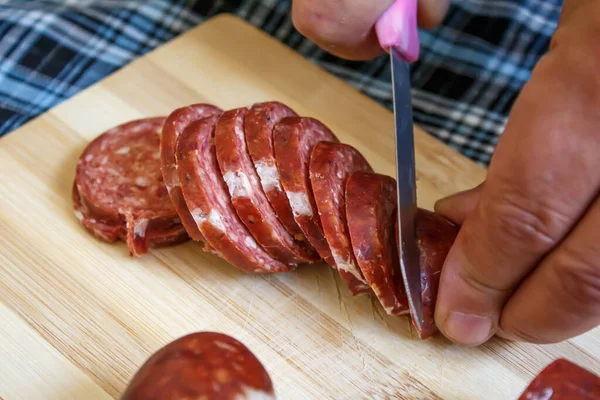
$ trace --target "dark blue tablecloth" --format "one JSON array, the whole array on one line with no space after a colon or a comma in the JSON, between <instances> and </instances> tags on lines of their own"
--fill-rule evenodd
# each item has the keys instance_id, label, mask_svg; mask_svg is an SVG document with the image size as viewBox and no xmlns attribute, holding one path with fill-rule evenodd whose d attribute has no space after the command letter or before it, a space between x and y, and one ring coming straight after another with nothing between
<instances>
[{"instance_id":1,"label":"dark blue tablecloth","mask_svg":"<svg viewBox=\"0 0 600 400\"><path fill-rule=\"evenodd\" d=\"M392 107L388 58L383 57L367 62L349 62L329 55L301 36L293 27L290 15L291 0L195 0L182 1L146 0L34 0L0 0L0 135L7 134L26 122L77 93L140 56L218 13L232 12L252 23L387 107ZM455 0L443 24L434 31L421 31L422 53L412 72L415 120L428 132L477 162L488 164L513 102L540 56L546 51L560 12L562 0Z\"/></svg>"}]
</instances>

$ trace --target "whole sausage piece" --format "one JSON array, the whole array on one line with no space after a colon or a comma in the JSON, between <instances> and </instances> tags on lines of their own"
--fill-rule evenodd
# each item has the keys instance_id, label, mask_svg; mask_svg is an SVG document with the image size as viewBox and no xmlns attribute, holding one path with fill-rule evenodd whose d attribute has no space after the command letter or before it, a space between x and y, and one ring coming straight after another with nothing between
<instances>
[{"instance_id":1,"label":"whole sausage piece","mask_svg":"<svg viewBox=\"0 0 600 400\"><path fill-rule=\"evenodd\" d=\"M247 112L247 108L239 108L227 111L220 115L215 128L215 144L218 164L230 194L232 203L239 217L246 226L258 244L273 257L282 262L295 265L313 260L314 256L297 244L289 233L281 223L266 196L260 183L258 175L248 153L244 132L244 118Z\"/></svg>"},{"instance_id":2,"label":"whole sausage piece","mask_svg":"<svg viewBox=\"0 0 600 400\"><path fill-rule=\"evenodd\" d=\"M263 273L286 272L294 268L273 258L258 245L245 226L240 220L232 204L228 189L218 166L214 141L214 129L219 116L214 115L193 122L185 128L179 139L177 150L178 170L181 186L186 204L200 231L213 250L231 264L246 272Z\"/></svg>"},{"instance_id":3,"label":"whole sausage piece","mask_svg":"<svg viewBox=\"0 0 600 400\"><path fill-rule=\"evenodd\" d=\"M158 245L178 243L190 239L182 228L181 221L171 201L163 182L160 166L160 134L165 118L157 117L136 120L117 126L101 134L88 145L80 156L77 167L73 193L75 214L82 224L98 238L110 242L120 239L126 241L132 256L140 256L148 252L155 238Z\"/></svg>"},{"instance_id":4,"label":"whole sausage piece","mask_svg":"<svg viewBox=\"0 0 600 400\"><path fill-rule=\"evenodd\" d=\"M600 377L572 362L562 358L554 361L541 371L528 386L518 399L520 400L595 400L600 399Z\"/></svg>"},{"instance_id":5,"label":"whole sausage piece","mask_svg":"<svg viewBox=\"0 0 600 400\"><path fill-rule=\"evenodd\" d=\"M387 314L392 315L404 315L409 313L408 300L403 286L400 268L398 249L395 239L395 220L397 205L396 181L392 178L378 173L363 171L358 171L351 174L347 181L346 188L346 209L348 228L354 253L359 266L364 276Z\"/></svg>"},{"instance_id":6,"label":"whole sausage piece","mask_svg":"<svg viewBox=\"0 0 600 400\"><path fill-rule=\"evenodd\" d=\"M421 283L421 294L423 310L423 319L422 330L418 330L413 319L413 324L421 339L427 339L438 331L434 319L434 315L440 277L442 268L448 253L454 242L458 233L459 227L452 222L440 215L431 211L419 208L416 217L417 241L420 253ZM398 230L396 224L396 243L398 243Z\"/></svg>"},{"instance_id":7,"label":"whole sausage piece","mask_svg":"<svg viewBox=\"0 0 600 400\"><path fill-rule=\"evenodd\" d=\"M325 236L330 248L337 269L348 288L353 295L372 293L370 286L358 267L353 251L347 226L345 189L348 177L355 171L372 171L371 167L365 158L354 148L347 144L327 142L321 142L314 146L311 154L309 166L311 186Z\"/></svg>"},{"instance_id":8,"label":"whole sausage piece","mask_svg":"<svg viewBox=\"0 0 600 400\"><path fill-rule=\"evenodd\" d=\"M268 373L260 361L244 344L225 334L213 332L197 332L182 337L168 344L153 354L134 375L120 400L186 400L190 399L249 400L276 400L274 388Z\"/></svg>"},{"instance_id":9,"label":"whole sausage piece","mask_svg":"<svg viewBox=\"0 0 600 400\"><path fill-rule=\"evenodd\" d=\"M161 169L164 182L175 208L186 230L191 238L196 241L205 241L197 227L187 208L181 189L177 169L176 153L177 143L181 132L193 121L212 115L218 115L223 111L219 108L209 104L200 103L179 108L171 112L164 123L161 134L160 145Z\"/></svg>"},{"instance_id":10,"label":"whole sausage piece","mask_svg":"<svg viewBox=\"0 0 600 400\"><path fill-rule=\"evenodd\" d=\"M321 141L340 142L329 128L316 119L307 117L285 117L273 129L273 137L274 151L281 182L292 210L295 221L304 233L306 237L322 258L331 266L336 265L323 231L311 187L309 171L309 161L312 148Z\"/></svg>"},{"instance_id":11,"label":"whole sausage piece","mask_svg":"<svg viewBox=\"0 0 600 400\"><path fill-rule=\"evenodd\" d=\"M262 187L277 216L285 228L292 236L311 256L310 261L318 261L320 257L314 248L307 240L303 232L295 221L289 201L282 187L274 153L272 135L275 124L285 117L298 116L295 111L280 102L270 101L255 104L251 106L246 115L244 123L244 130L248 151L253 162Z\"/></svg>"}]
</instances>

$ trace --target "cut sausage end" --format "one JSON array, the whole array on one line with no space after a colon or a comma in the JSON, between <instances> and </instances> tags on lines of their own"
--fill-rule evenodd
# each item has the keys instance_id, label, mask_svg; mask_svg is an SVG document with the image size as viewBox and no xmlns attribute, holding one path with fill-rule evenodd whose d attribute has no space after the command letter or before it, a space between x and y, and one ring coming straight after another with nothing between
<instances>
[{"instance_id":1,"label":"cut sausage end","mask_svg":"<svg viewBox=\"0 0 600 400\"><path fill-rule=\"evenodd\" d=\"M520 396L519 400L545 399L562 400L572 399L591 400L600 398L600 376L595 375L590 371L566 359L560 358L551 363L540 372L528 386Z\"/></svg>"},{"instance_id":2,"label":"cut sausage end","mask_svg":"<svg viewBox=\"0 0 600 400\"><path fill-rule=\"evenodd\" d=\"M275 400L275 391L269 374L258 358L242 343L233 337L218 332L197 332L182 337L166 345L154 353L137 371L126 388L121 400L159 400L191 398L197 399L248 400L258 399Z\"/></svg>"}]
</instances>

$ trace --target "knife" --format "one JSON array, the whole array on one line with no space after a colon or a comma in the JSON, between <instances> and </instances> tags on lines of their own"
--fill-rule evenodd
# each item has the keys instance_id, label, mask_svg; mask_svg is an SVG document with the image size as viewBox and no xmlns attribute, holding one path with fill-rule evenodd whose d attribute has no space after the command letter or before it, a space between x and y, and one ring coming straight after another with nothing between
<instances>
[{"instance_id":1,"label":"knife","mask_svg":"<svg viewBox=\"0 0 600 400\"><path fill-rule=\"evenodd\" d=\"M412 107L411 98L410 64L418 59L420 47L417 28L417 0L396 0L388 10L378 19L375 28L379 42L382 48L389 52L391 63L395 130L398 206L399 251L400 267L413 321L419 331L423 328L423 315L421 293L421 274L419 262L419 252L416 236L416 177Z\"/></svg>"}]
</instances>

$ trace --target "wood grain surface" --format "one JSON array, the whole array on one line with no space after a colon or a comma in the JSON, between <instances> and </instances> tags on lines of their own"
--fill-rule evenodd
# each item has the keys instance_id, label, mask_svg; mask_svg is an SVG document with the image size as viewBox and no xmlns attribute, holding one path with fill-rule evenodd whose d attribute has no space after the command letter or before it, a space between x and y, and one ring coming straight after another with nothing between
<instances>
[{"instance_id":1,"label":"wood grain surface","mask_svg":"<svg viewBox=\"0 0 600 400\"><path fill-rule=\"evenodd\" d=\"M270 371L279 399L435 399L516 399L536 373L557 357L565 357L600 374L600 334L598 330L557 345L539 346L494 340L474 350L458 347L439 337L425 341L418 340L407 318L385 316L376 300L351 297L339 277L323 265L301 267L297 272L266 277L245 275L223 261L203 252L192 242L169 249L157 250L140 259L129 258L125 245L99 243L81 227L74 216L70 196L77 158L87 143L105 129L134 118L167 114L175 108L197 102L209 102L227 109L266 100L280 100L304 115L319 118L343 141L357 147L379 172L394 175L393 117L390 112L249 25L230 16L221 16L205 23L133 63L0 140L0 343L0 397L6 400L118 398L137 369L159 347L189 332L208 330L224 332L245 343ZM474 186L484 179L486 171L419 130L416 137L419 205L428 209L443 195Z\"/></svg>"}]
</instances>

